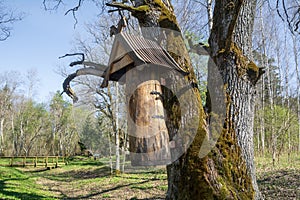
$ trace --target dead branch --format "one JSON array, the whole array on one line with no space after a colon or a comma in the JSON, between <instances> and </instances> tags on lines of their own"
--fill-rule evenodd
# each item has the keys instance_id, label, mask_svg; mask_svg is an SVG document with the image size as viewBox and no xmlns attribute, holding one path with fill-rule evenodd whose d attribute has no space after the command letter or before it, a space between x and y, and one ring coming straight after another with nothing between
<instances>
[{"instance_id":1,"label":"dead branch","mask_svg":"<svg viewBox=\"0 0 300 200\"><path fill-rule=\"evenodd\" d=\"M93 75L99 77L104 77L104 74L105 70L101 70L88 67L90 68L83 68L76 71L75 73L71 74L64 80L63 85L63 91L61 94L61 96L64 92L70 97L71 97L74 103L78 101L78 98L75 93L71 88L70 86L70 82L74 79L79 76L86 75Z\"/></svg>"},{"instance_id":2,"label":"dead branch","mask_svg":"<svg viewBox=\"0 0 300 200\"><path fill-rule=\"evenodd\" d=\"M78 61L75 61L69 64L71 65L68 66L74 67L72 66L83 64L83 63L85 59L85 57L83 53L75 53L73 54L66 54L63 56L59 57L59 59L71 56L81 55L82 57L82 59Z\"/></svg>"},{"instance_id":3,"label":"dead branch","mask_svg":"<svg viewBox=\"0 0 300 200\"><path fill-rule=\"evenodd\" d=\"M107 68L107 66L100 64L95 63L88 61L84 61L85 59L85 57L83 53L75 53L71 54L66 54L63 56L59 57L59 59L71 56L75 56L79 55L82 56L81 60L72 62L70 64L71 67L77 65L79 65L90 66L90 67L79 69L74 73L69 75L64 81L63 84L63 91L61 94L65 93L72 98L74 103L77 101L78 101L78 99L75 93L71 88L70 86L70 82L75 78L79 76L86 75L92 75L100 77L104 77L104 73Z\"/></svg>"},{"instance_id":4,"label":"dead branch","mask_svg":"<svg viewBox=\"0 0 300 200\"><path fill-rule=\"evenodd\" d=\"M64 56L60 56L59 59L71 56L75 56L79 55L82 56L81 60L72 62L68 65L72 67L74 66L77 65L82 65L92 67L100 71L105 71L107 67L106 65L96 63L89 61L84 61L85 59L85 55L82 53L75 53L71 54L65 54Z\"/></svg>"},{"instance_id":5,"label":"dead branch","mask_svg":"<svg viewBox=\"0 0 300 200\"><path fill-rule=\"evenodd\" d=\"M76 96L74 92L71 88L70 86L70 82L77 76L76 73L72 73L74 74L71 74L67 77L63 83L63 93L62 91L61 95L65 92L67 95L71 97L74 103L78 101L78 97Z\"/></svg>"}]
</instances>

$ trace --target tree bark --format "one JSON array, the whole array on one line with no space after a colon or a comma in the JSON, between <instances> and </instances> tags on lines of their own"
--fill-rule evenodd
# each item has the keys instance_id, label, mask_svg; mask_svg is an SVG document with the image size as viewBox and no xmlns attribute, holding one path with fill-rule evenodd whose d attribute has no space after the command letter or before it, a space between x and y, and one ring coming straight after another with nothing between
<instances>
[{"instance_id":1,"label":"tree bark","mask_svg":"<svg viewBox=\"0 0 300 200\"><path fill-rule=\"evenodd\" d=\"M251 174L252 182L255 192L255 199L261 199L262 197L259 190L256 179L255 167L254 160L254 153L253 138L254 133L253 129L254 125L255 99L255 85L251 79L252 77L248 76L246 82L242 76L238 77L238 83L236 88L239 96L232 95L232 99L236 98L239 100L233 100L232 105L239 105L234 102L240 102L239 106L234 106L234 113L238 112L234 119L235 123L235 129L239 145L241 147L243 156L246 161L248 171ZM241 48L243 55L247 57L249 62L253 61L252 48L252 37L254 22L256 6L257 0L244 0L241 9L235 29L234 34L234 42ZM229 88L232 86L228 83ZM238 86L241 86L240 90Z\"/></svg>"},{"instance_id":2,"label":"tree bark","mask_svg":"<svg viewBox=\"0 0 300 200\"><path fill-rule=\"evenodd\" d=\"M0 119L0 155L4 154L3 153L3 150L4 146L3 148L4 142L4 121L5 121L4 117Z\"/></svg>"}]
</instances>

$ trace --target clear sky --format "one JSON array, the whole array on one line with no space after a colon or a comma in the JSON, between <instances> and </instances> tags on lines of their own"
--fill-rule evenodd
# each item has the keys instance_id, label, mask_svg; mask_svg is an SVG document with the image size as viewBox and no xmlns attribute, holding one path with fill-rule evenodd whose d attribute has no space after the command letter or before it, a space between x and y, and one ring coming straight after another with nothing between
<instances>
[{"instance_id":1,"label":"clear sky","mask_svg":"<svg viewBox=\"0 0 300 200\"><path fill-rule=\"evenodd\" d=\"M59 60L58 57L68 53L72 53L71 49L75 45L71 44L75 37L79 35L84 38L85 34L84 28L86 23L96 20L96 7L90 4L85 4L79 12L77 12L79 23L74 30L74 20L72 15L65 16L64 14L66 10L77 5L75 0L75 4L65 5L57 11L49 12L45 11L42 4L43 0L6 0L3 4L17 11L25 13L25 18L21 21L13 25L12 36L5 41L0 43L0 73L13 70L17 71L25 75L28 70L35 69L37 72L37 77L40 81L35 100L39 102L44 102L49 100L50 94L58 90L62 90L62 83L64 78L56 72L59 66L64 65L68 65L68 60Z\"/></svg>"}]
</instances>

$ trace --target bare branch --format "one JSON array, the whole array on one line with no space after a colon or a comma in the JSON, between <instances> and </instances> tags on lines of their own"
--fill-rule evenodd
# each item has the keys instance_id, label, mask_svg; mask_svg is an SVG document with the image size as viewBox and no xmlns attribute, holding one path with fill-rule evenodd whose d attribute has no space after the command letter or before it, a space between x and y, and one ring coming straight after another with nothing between
<instances>
[{"instance_id":1,"label":"bare branch","mask_svg":"<svg viewBox=\"0 0 300 200\"><path fill-rule=\"evenodd\" d=\"M71 65L68 66L72 66L71 67L75 65L79 65L83 63L85 59L85 57L83 53L76 53L72 54L66 54L63 56L59 57L59 59L71 56L81 55L82 57L83 58L79 61L75 61L69 64Z\"/></svg>"},{"instance_id":2,"label":"bare branch","mask_svg":"<svg viewBox=\"0 0 300 200\"><path fill-rule=\"evenodd\" d=\"M0 2L0 41L4 41L5 40L9 37L10 37L12 28L11 25L14 23L23 19L24 15L23 13L17 14L16 14L12 11L8 9L4 6L3 7L2 2Z\"/></svg>"},{"instance_id":3,"label":"bare branch","mask_svg":"<svg viewBox=\"0 0 300 200\"><path fill-rule=\"evenodd\" d=\"M47 4L47 2L50 0L43 0L43 3L44 9L48 11L49 10L57 10L60 5L64 3L63 2L62 0L54 0L55 4L56 3L53 7L49 7Z\"/></svg>"},{"instance_id":4,"label":"bare branch","mask_svg":"<svg viewBox=\"0 0 300 200\"><path fill-rule=\"evenodd\" d=\"M138 8L124 4L122 3L115 2L111 3L106 3L106 6L110 7L119 8L115 10L111 10L108 12L112 12L120 10L118 9L125 10L126 10L130 12L141 12L143 11L138 9L140 8L136 7Z\"/></svg>"},{"instance_id":5,"label":"bare branch","mask_svg":"<svg viewBox=\"0 0 300 200\"><path fill-rule=\"evenodd\" d=\"M43 0L43 3L44 9L48 11L57 10L61 4L64 4L64 1L62 0L53 0L51 1L55 4L52 7L50 6L51 2L50 0ZM82 4L84 0L78 0L77 6L74 7L70 9L65 12L65 15L68 15L71 11L73 16L73 17L75 21L74 26L75 29L78 22L76 15L77 10L78 11ZM48 4L46 3L49 2Z\"/></svg>"},{"instance_id":6,"label":"bare branch","mask_svg":"<svg viewBox=\"0 0 300 200\"><path fill-rule=\"evenodd\" d=\"M93 68L84 68L77 70L75 73L71 74L67 77L63 83L63 92L61 94L65 93L72 98L74 103L78 101L78 98L75 93L71 88L70 86L70 82L74 79L79 76L86 75L93 75L99 77L104 77L104 74L105 70L101 70Z\"/></svg>"},{"instance_id":7,"label":"bare branch","mask_svg":"<svg viewBox=\"0 0 300 200\"><path fill-rule=\"evenodd\" d=\"M71 74L67 77L63 83L63 91L61 94L65 93L72 98L74 103L77 101L78 101L78 99L75 93L71 88L70 86L70 82L75 78L79 76L86 75L92 75L100 77L104 77L104 73L107 68L107 66L100 64L95 63L88 61L84 61L85 59L85 57L83 53L76 53L72 54L66 54L63 56L59 57L59 59L71 56L75 56L78 55L82 56L82 59L78 61L75 61L71 63L70 64L71 67L75 65L80 65L91 66L91 67L79 69L75 73Z\"/></svg>"},{"instance_id":8,"label":"bare branch","mask_svg":"<svg viewBox=\"0 0 300 200\"><path fill-rule=\"evenodd\" d=\"M78 10L82 4L83 0L79 0L78 3L78 5L73 8L72 8L67 11L66 11L65 15L66 15L70 12L72 12L73 17L75 21L74 28L75 28L78 22L77 17L76 19L76 14L75 14Z\"/></svg>"},{"instance_id":9,"label":"bare branch","mask_svg":"<svg viewBox=\"0 0 300 200\"><path fill-rule=\"evenodd\" d=\"M283 21L287 22L287 24L292 34L293 34L296 32L300 33L298 29L299 29L300 19L300 6L299 4L295 5L287 5L285 0L276 0L276 9L279 16ZM280 1L281 1L281 7L280 5Z\"/></svg>"}]
</instances>

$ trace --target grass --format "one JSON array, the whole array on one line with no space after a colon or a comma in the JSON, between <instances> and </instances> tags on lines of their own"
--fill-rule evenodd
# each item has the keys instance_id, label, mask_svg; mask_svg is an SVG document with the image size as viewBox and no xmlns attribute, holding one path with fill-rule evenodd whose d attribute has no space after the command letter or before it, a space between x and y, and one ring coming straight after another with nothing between
<instances>
[{"instance_id":1,"label":"grass","mask_svg":"<svg viewBox=\"0 0 300 200\"><path fill-rule=\"evenodd\" d=\"M69 160L69 164L52 170L37 170L33 167L23 168L1 167L0 174L0 199L164 199L167 182L167 178L165 170L152 168L143 168L127 173L116 175L111 175L111 171L107 164L103 163L107 161L95 160L83 157L78 157Z\"/></svg>"},{"instance_id":2,"label":"grass","mask_svg":"<svg viewBox=\"0 0 300 200\"><path fill-rule=\"evenodd\" d=\"M8 167L0 167L0 199L55 199L55 195L54 197L51 192L47 191L44 190L42 186L37 185L36 182L37 177L35 176L29 175L17 169Z\"/></svg>"},{"instance_id":3,"label":"grass","mask_svg":"<svg viewBox=\"0 0 300 200\"><path fill-rule=\"evenodd\" d=\"M273 164L271 155L266 155L263 157L256 156L256 160L257 177L259 188L263 195L266 200L280 199L291 200L295 199L296 200L300 199L300 155L296 153L292 153L289 158L287 154L280 156L279 160L277 159L274 167Z\"/></svg>"},{"instance_id":4,"label":"grass","mask_svg":"<svg viewBox=\"0 0 300 200\"><path fill-rule=\"evenodd\" d=\"M115 175L110 174L111 171L107 164L107 160L95 160L83 157L77 157L69 160L69 164L52 170L38 170L32 167L24 168L0 167L0 199L116 199L126 199L130 200L139 199L164 199L167 188L167 176L164 168L146 168L142 167L134 170L128 166L126 167L129 171L123 174ZM256 157L258 183L263 195L267 199L300 199L300 195L299 191L300 187L300 157L294 153L288 163L287 155L283 155L275 167L272 166L272 160L270 156L262 157Z\"/></svg>"}]
</instances>

